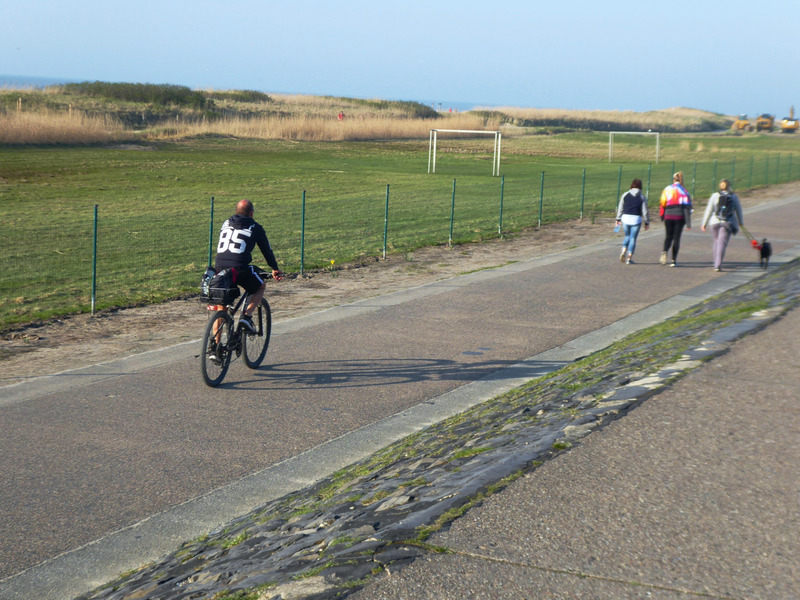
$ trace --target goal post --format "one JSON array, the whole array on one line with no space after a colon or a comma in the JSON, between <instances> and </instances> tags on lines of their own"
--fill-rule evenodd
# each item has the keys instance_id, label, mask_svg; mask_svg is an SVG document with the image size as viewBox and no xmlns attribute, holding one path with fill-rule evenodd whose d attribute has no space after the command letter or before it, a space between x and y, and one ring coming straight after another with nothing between
<instances>
[{"instance_id":1,"label":"goal post","mask_svg":"<svg viewBox=\"0 0 800 600\"><path fill-rule=\"evenodd\" d=\"M649 131L645 132L623 131L609 131L609 163L613 162L614 148L614 135L646 135L656 136L656 146L655 163L659 164L660 144L660 132L655 132Z\"/></svg>"},{"instance_id":2,"label":"goal post","mask_svg":"<svg viewBox=\"0 0 800 600\"><path fill-rule=\"evenodd\" d=\"M435 173L436 169L436 161L438 133L456 133L473 134L494 135L494 149L492 165L492 176L498 176L500 169L501 135L501 131L472 130L430 129L429 146L428 173Z\"/></svg>"}]
</instances>

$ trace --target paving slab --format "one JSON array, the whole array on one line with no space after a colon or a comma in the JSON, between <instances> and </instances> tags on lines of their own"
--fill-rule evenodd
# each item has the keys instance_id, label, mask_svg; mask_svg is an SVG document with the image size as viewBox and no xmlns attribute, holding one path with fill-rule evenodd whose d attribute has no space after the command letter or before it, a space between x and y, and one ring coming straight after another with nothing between
<instances>
[{"instance_id":1,"label":"paving slab","mask_svg":"<svg viewBox=\"0 0 800 600\"><path fill-rule=\"evenodd\" d=\"M800 324L800 309L795 309L766 328L735 343L728 353L701 367L620 419L587 437L576 447L532 472L454 522L450 530L435 535L428 541L453 553L423 557L395 574L381 576L352 596L353 600L448 598L660 598L665 599L693 597L767 599L800 597L800 534Z\"/></svg>"}]
</instances>

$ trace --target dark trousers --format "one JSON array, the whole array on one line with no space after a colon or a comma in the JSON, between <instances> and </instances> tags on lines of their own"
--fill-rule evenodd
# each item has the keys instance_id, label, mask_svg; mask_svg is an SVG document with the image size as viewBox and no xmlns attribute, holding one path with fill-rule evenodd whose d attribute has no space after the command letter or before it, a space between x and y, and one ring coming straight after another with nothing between
<instances>
[{"instance_id":1,"label":"dark trousers","mask_svg":"<svg viewBox=\"0 0 800 600\"><path fill-rule=\"evenodd\" d=\"M665 226L666 234L663 247L663 251L667 253L672 246L672 259L674 262L677 258L680 246L680 241L685 222L683 219L675 220L666 219L664 222Z\"/></svg>"}]
</instances>

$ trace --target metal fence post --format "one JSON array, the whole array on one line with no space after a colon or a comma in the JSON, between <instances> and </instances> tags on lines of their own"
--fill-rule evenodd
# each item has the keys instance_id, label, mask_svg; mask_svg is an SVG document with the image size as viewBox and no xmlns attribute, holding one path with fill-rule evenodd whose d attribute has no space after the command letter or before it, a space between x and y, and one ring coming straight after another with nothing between
<instances>
[{"instance_id":1,"label":"metal fence post","mask_svg":"<svg viewBox=\"0 0 800 600\"><path fill-rule=\"evenodd\" d=\"M545 173L544 170L541 174L540 193L539 212L538 225L539 229L541 227L543 210L543 199L544 179Z\"/></svg>"},{"instance_id":2,"label":"metal fence post","mask_svg":"<svg viewBox=\"0 0 800 600\"><path fill-rule=\"evenodd\" d=\"M306 201L306 192L304 189L302 193L301 218L301 225L300 258L300 275L303 276L304 272L304 253L305 231L305 223Z\"/></svg>"},{"instance_id":3,"label":"metal fence post","mask_svg":"<svg viewBox=\"0 0 800 600\"><path fill-rule=\"evenodd\" d=\"M91 315L95 314L96 299L97 251L98 214L98 205L94 204L93 231L93 240L92 263L92 273L91 296Z\"/></svg>"},{"instance_id":4,"label":"metal fence post","mask_svg":"<svg viewBox=\"0 0 800 600\"><path fill-rule=\"evenodd\" d=\"M732 159L731 172L731 184L735 189L735 165L736 163L735 154Z\"/></svg>"},{"instance_id":5,"label":"metal fence post","mask_svg":"<svg viewBox=\"0 0 800 600\"><path fill-rule=\"evenodd\" d=\"M621 164L619 168L618 179L618 184L617 193L615 197L613 206L616 207L619 201L620 196L621 192L621 186L622 170L622 166Z\"/></svg>"},{"instance_id":6,"label":"metal fence post","mask_svg":"<svg viewBox=\"0 0 800 600\"><path fill-rule=\"evenodd\" d=\"M504 175L501 176L500 197L499 224L498 225L498 235L502 236L502 228L503 212L504 190Z\"/></svg>"},{"instance_id":7,"label":"metal fence post","mask_svg":"<svg viewBox=\"0 0 800 600\"><path fill-rule=\"evenodd\" d=\"M455 194L456 190L456 179L454 179L453 182L452 194L451 205L450 228L448 245L452 248L452 244L454 221Z\"/></svg>"},{"instance_id":8,"label":"metal fence post","mask_svg":"<svg viewBox=\"0 0 800 600\"><path fill-rule=\"evenodd\" d=\"M580 219L582 220L584 216L585 196L586 171L587 170L583 168L582 173L582 185L581 198Z\"/></svg>"},{"instance_id":9,"label":"metal fence post","mask_svg":"<svg viewBox=\"0 0 800 600\"><path fill-rule=\"evenodd\" d=\"M776 183L780 183L780 154L779 152L777 156L776 177Z\"/></svg>"},{"instance_id":10,"label":"metal fence post","mask_svg":"<svg viewBox=\"0 0 800 600\"><path fill-rule=\"evenodd\" d=\"M716 190L717 176L717 167L718 159L714 159L714 163L712 180L712 184L711 188L713 193L714 190Z\"/></svg>"},{"instance_id":11,"label":"metal fence post","mask_svg":"<svg viewBox=\"0 0 800 600\"><path fill-rule=\"evenodd\" d=\"M388 226L389 205L389 201L390 185L387 183L386 190L385 208L384 229L383 252L383 258L386 259L387 255Z\"/></svg>"},{"instance_id":12,"label":"metal fence post","mask_svg":"<svg viewBox=\"0 0 800 600\"><path fill-rule=\"evenodd\" d=\"M646 197L650 198L648 197L650 196L651 178L652 165L650 162L648 165L647 190L646 193Z\"/></svg>"},{"instance_id":13,"label":"metal fence post","mask_svg":"<svg viewBox=\"0 0 800 600\"><path fill-rule=\"evenodd\" d=\"M210 202L210 211L209 234L208 259L207 267L210 268L212 264L213 235L214 211L214 198L212 195Z\"/></svg>"},{"instance_id":14,"label":"metal fence post","mask_svg":"<svg viewBox=\"0 0 800 600\"><path fill-rule=\"evenodd\" d=\"M749 173L748 188L752 188L752 181L754 165L754 155L751 155L750 168Z\"/></svg>"}]
</instances>

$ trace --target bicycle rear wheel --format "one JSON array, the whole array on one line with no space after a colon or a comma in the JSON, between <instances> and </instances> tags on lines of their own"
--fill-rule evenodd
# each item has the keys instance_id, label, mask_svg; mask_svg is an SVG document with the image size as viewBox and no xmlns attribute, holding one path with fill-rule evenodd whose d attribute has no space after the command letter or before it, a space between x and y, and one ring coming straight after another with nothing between
<instances>
[{"instance_id":1,"label":"bicycle rear wheel","mask_svg":"<svg viewBox=\"0 0 800 600\"><path fill-rule=\"evenodd\" d=\"M221 383L227 372L231 360L230 343L233 333L233 320L226 311L217 311L209 320L204 333L201 352L201 371L204 382L211 387L216 387Z\"/></svg>"},{"instance_id":2,"label":"bicycle rear wheel","mask_svg":"<svg viewBox=\"0 0 800 600\"><path fill-rule=\"evenodd\" d=\"M247 366L252 369L258 368L261 364L267 351L270 339L272 322L270 306L265 298L262 298L261 302L252 316L253 322L257 333L244 333L244 361Z\"/></svg>"}]
</instances>

